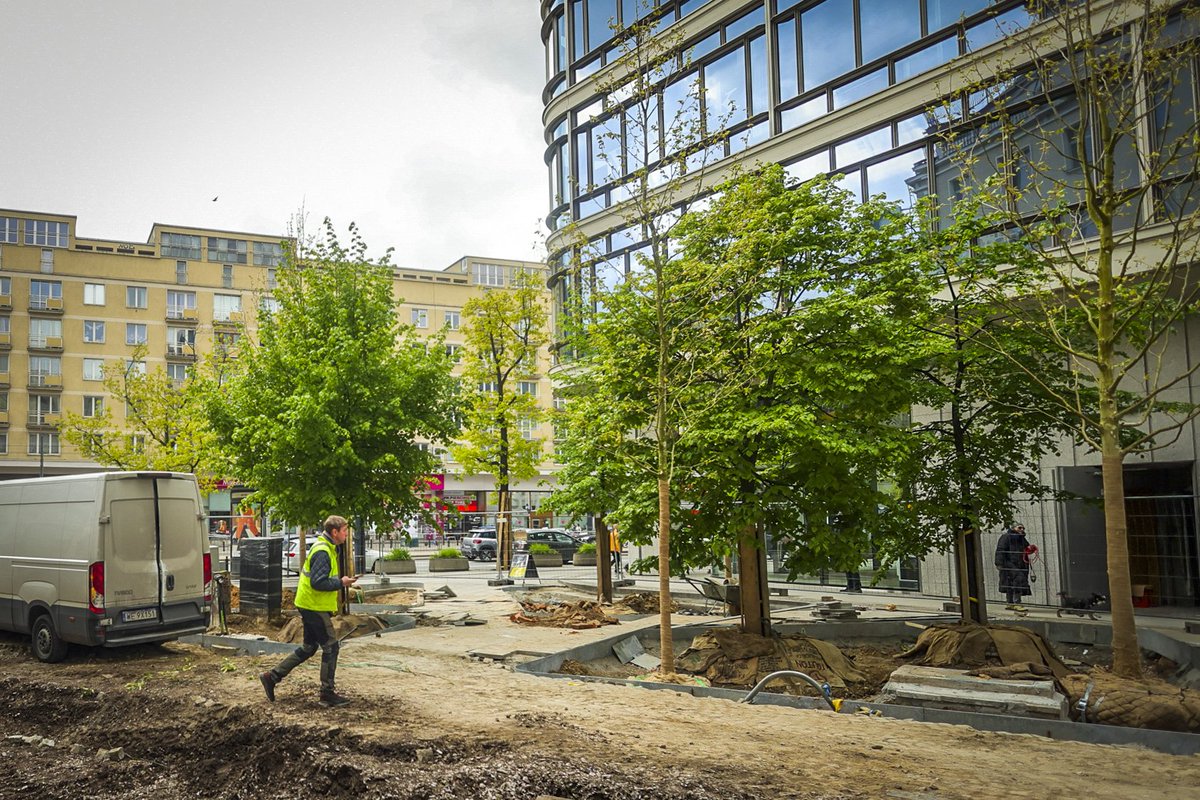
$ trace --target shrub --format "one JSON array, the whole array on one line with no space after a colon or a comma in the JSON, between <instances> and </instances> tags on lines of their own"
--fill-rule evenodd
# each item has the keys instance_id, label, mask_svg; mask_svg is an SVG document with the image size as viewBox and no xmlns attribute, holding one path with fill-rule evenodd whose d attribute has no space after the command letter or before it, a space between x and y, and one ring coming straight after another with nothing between
<instances>
[{"instance_id":1,"label":"shrub","mask_svg":"<svg viewBox=\"0 0 1200 800\"><path fill-rule=\"evenodd\" d=\"M412 560L409 551L404 548L396 548L391 551L382 557L384 561L391 561Z\"/></svg>"},{"instance_id":2,"label":"shrub","mask_svg":"<svg viewBox=\"0 0 1200 800\"><path fill-rule=\"evenodd\" d=\"M461 558L462 556L460 550L456 548L448 547L439 550L434 554L433 558Z\"/></svg>"},{"instance_id":3,"label":"shrub","mask_svg":"<svg viewBox=\"0 0 1200 800\"><path fill-rule=\"evenodd\" d=\"M528 546L528 553L536 555L549 555L555 552L550 546L542 543L535 543Z\"/></svg>"},{"instance_id":4,"label":"shrub","mask_svg":"<svg viewBox=\"0 0 1200 800\"><path fill-rule=\"evenodd\" d=\"M595 553L597 549L595 543L585 543L580 545L576 552L579 554L586 554Z\"/></svg>"}]
</instances>

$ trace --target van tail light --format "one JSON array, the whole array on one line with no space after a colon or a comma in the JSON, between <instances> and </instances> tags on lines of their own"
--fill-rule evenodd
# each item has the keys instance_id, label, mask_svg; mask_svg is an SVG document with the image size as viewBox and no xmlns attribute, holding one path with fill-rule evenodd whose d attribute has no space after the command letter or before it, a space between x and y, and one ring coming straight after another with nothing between
<instances>
[{"instance_id":1,"label":"van tail light","mask_svg":"<svg viewBox=\"0 0 1200 800\"><path fill-rule=\"evenodd\" d=\"M94 562L89 567L89 609L92 613L101 614L105 613L105 595L104 562Z\"/></svg>"},{"instance_id":2,"label":"van tail light","mask_svg":"<svg viewBox=\"0 0 1200 800\"><path fill-rule=\"evenodd\" d=\"M213 579L212 560L211 553L205 553L203 556L203 571L205 598L204 596L205 603L211 603L212 597L212 583Z\"/></svg>"}]
</instances>

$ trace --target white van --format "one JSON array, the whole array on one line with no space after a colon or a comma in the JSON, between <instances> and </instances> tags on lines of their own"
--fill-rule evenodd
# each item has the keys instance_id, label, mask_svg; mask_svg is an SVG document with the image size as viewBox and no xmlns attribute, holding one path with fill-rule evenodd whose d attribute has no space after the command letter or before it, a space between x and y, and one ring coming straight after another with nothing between
<instances>
[{"instance_id":1,"label":"white van","mask_svg":"<svg viewBox=\"0 0 1200 800\"><path fill-rule=\"evenodd\" d=\"M110 472L0 482L0 629L32 634L34 656L45 662L61 661L70 643L99 647L164 641L206 630L212 577L203 509L195 476L168 472Z\"/></svg>"}]
</instances>

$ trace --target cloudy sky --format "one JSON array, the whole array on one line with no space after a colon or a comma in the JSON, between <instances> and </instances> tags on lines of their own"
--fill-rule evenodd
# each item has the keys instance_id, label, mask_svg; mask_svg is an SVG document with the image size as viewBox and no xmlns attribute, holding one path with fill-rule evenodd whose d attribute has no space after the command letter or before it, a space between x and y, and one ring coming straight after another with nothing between
<instances>
[{"instance_id":1,"label":"cloudy sky","mask_svg":"<svg viewBox=\"0 0 1200 800\"><path fill-rule=\"evenodd\" d=\"M464 254L538 260L548 193L540 115L544 68L537 0L0 0L0 161L0 208L75 214L80 236L145 241L154 222L251 232L284 233L290 217L303 206L311 223L329 215L340 228L355 220L374 253L394 245L396 265L440 270Z\"/></svg>"}]
</instances>

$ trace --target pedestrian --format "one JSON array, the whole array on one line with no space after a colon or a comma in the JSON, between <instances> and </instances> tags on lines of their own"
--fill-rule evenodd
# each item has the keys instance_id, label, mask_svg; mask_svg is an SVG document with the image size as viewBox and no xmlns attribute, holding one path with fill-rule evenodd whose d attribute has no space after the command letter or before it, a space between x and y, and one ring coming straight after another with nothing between
<instances>
[{"instance_id":1,"label":"pedestrian","mask_svg":"<svg viewBox=\"0 0 1200 800\"><path fill-rule=\"evenodd\" d=\"M857 570L846 572L846 587L841 591L844 593L862 593L862 586L860 572Z\"/></svg>"},{"instance_id":2,"label":"pedestrian","mask_svg":"<svg viewBox=\"0 0 1200 800\"><path fill-rule=\"evenodd\" d=\"M996 548L994 562L999 571L999 588L1005 595L1007 603L1006 609L1022 612L1026 610L1020 603L1022 597L1031 595L1030 578L1030 565L1026 550L1030 547L1023 524L1017 524L1010 527L1000 538Z\"/></svg>"},{"instance_id":3,"label":"pedestrian","mask_svg":"<svg viewBox=\"0 0 1200 800\"><path fill-rule=\"evenodd\" d=\"M339 650L339 644L332 622L333 614L338 610L339 590L354 584L357 578L340 574L337 547L345 543L348 535L348 521L343 517L331 515L324 522L324 532L309 549L301 572L294 602L303 622L303 644L272 669L260 674L260 680L269 701L275 702L275 686L296 667L311 657L319 647L322 651L319 700L321 705L332 708L346 705L352 701L335 692L335 675Z\"/></svg>"},{"instance_id":4,"label":"pedestrian","mask_svg":"<svg viewBox=\"0 0 1200 800\"><path fill-rule=\"evenodd\" d=\"M610 561L616 577L620 581L623 577L621 551L621 544L616 526L609 527Z\"/></svg>"}]
</instances>

